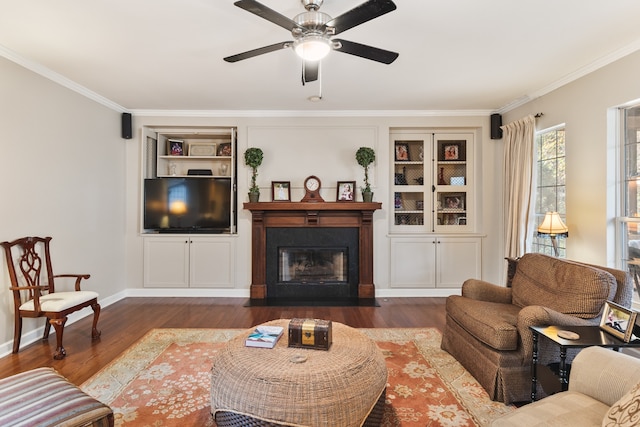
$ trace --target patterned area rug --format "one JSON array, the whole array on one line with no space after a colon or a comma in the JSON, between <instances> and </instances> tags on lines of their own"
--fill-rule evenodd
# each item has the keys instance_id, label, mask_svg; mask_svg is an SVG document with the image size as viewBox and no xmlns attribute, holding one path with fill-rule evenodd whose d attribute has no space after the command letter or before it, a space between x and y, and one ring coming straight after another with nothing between
<instances>
[{"instance_id":1,"label":"patterned area rug","mask_svg":"<svg viewBox=\"0 0 640 427\"><path fill-rule=\"evenodd\" d=\"M151 331L137 343L81 386L84 391L113 408L117 426L215 426L210 413L210 378L211 360L227 340L244 331L237 329L156 329ZM516 409L490 400L487 394L471 375L451 356L440 349L441 335L436 329L359 329L375 341L384 354L389 373L383 426L424 427L455 427L488 426L493 419Z\"/></svg>"}]
</instances>

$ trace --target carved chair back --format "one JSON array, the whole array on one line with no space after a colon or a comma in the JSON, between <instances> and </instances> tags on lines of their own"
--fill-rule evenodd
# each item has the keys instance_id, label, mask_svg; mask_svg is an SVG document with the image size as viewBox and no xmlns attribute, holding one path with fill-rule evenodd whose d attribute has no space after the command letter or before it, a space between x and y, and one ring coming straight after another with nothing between
<instances>
[{"instance_id":1,"label":"carved chair back","mask_svg":"<svg viewBox=\"0 0 640 427\"><path fill-rule=\"evenodd\" d=\"M51 237L25 237L13 241L1 243L5 251L6 262L10 279L10 288L13 292L16 308L25 302L33 299L38 296L55 291L54 285L53 272L49 250Z\"/></svg>"}]
</instances>

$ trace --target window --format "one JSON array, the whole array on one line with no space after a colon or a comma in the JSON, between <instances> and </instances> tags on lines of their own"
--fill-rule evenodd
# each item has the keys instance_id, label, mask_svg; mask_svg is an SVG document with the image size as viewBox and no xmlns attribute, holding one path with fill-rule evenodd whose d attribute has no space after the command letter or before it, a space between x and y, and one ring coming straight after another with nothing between
<instances>
[{"instance_id":1,"label":"window","mask_svg":"<svg viewBox=\"0 0 640 427\"><path fill-rule=\"evenodd\" d=\"M621 268L628 269L637 283L640 273L640 193L639 189L640 179L640 104L621 109L622 131L621 151L622 165L621 170L622 174L621 181L621 198L622 202L619 225L619 243L621 258ZM638 295L634 292L634 299L638 300Z\"/></svg>"},{"instance_id":2,"label":"window","mask_svg":"<svg viewBox=\"0 0 640 427\"><path fill-rule=\"evenodd\" d=\"M563 125L537 132L535 142L537 162L536 169L537 177L535 211L535 223L534 234L530 251L555 256L552 239L545 237L537 237L535 230L542 222L547 212L558 212L562 220L566 223L565 186L565 130ZM566 251L565 238L556 239L559 257L566 258Z\"/></svg>"}]
</instances>

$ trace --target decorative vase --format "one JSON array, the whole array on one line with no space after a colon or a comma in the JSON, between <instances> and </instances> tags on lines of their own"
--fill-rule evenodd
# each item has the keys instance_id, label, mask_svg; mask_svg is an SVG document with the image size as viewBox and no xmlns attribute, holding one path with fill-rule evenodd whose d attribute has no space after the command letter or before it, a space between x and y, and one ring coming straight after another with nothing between
<instances>
[{"instance_id":1,"label":"decorative vase","mask_svg":"<svg viewBox=\"0 0 640 427\"><path fill-rule=\"evenodd\" d=\"M248 194L249 200L251 203L255 203L259 201L260 192L256 193L251 192L249 193Z\"/></svg>"},{"instance_id":2,"label":"decorative vase","mask_svg":"<svg viewBox=\"0 0 640 427\"><path fill-rule=\"evenodd\" d=\"M372 202L373 196L373 192L362 192L363 202L369 203Z\"/></svg>"},{"instance_id":3,"label":"decorative vase","mask_svg":"<svg viewBox=\"0 0 640 427\"><path fill-rule=\"evenodd\" d=\"M441 167L439 172L438 179L438 185L446 185L446 182L444 178L444 169L445 168Z\"/></svg>"}]
</instances>

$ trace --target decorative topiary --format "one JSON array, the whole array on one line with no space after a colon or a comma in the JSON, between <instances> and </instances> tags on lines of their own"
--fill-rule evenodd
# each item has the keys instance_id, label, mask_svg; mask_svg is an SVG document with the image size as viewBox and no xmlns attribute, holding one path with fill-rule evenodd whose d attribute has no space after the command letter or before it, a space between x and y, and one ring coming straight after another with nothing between
<instances>
[{"instance_id":1,"label":"decorative topiary","mask_svg":"<svg viewBox=\"0 0 640 427\"><path fill-rule=\"evenodd\" d=\"M371 188L369 183L368 170L369 166L375 159L375 152L372 148L368 147L360 147L357 151L355 156L358 164L364 168L364 186L362 189L362 193L372 193Z\"/></svg>"},{"instance_id":2,"label":"decorative topiary","mask_svg":"<svg viewBox=\"0 0 640 427\"><path fill-rule=\"evenodd\" d=\"M245 164L252 168L252 172L251 185L249 189L249 194L260 194L259 187L257 186L256 179L258 174L257 169L261 164L263 160L263 153L262 149L255 147L251 147L246 150L244 154Z\"/></svg>"}]
</instances>

